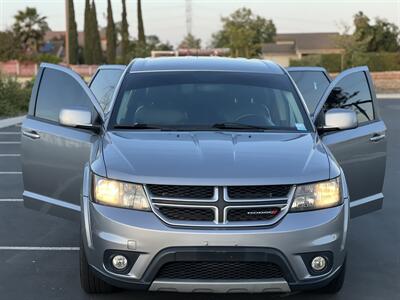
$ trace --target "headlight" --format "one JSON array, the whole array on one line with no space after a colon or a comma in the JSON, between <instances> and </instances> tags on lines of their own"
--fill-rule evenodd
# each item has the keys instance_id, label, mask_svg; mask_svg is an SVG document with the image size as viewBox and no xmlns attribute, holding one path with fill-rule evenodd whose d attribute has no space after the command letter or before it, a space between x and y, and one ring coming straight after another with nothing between
<instances>
[{"instance_id":1,"label":"headlight","mask_svg":"<svg viewBox=\"0 0 400 300\"><path fill-rule=\"evenodd\" d=\"M105 205L140 210L150 211L150 207L149 202L145 193L142 185L123 182L109 179L94 175L93 178L93 197L94 202Z\"/></svg>"},{"instance_id":2,"label":"headlight","mask_svg":"<svg viewBox=\"0 0 400 300\"><path fill-rule=\"evenodd\" d=\"M332 207L340 205L343 201L341 193L341 182L340 177L334 178L336 179L310 184L297 186L295 191L294 198L291 208L292 212L304 211L320 209Z\"/></svg>"}]
</instances>

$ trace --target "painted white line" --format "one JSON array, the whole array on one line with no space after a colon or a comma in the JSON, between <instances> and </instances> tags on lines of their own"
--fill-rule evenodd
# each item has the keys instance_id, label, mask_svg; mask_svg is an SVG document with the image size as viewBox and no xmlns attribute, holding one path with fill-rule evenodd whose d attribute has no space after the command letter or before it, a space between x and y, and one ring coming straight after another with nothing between
<instances>
[{"instance_id":1,"label":"painted white line","mask_svg":"<svg viewBox=\"0 0 400 300\"><path fill-rule=\"evenodd\" d=\"M0 175L15 175L22 174L22 172L0 172Z\"/></svg>"},{"instance_id":2,"label":"painted white line","mask_svg":"<svg viewBox=\"0 0 400 300\"><path fill-rule=\"evenodd\" d=\"M0 157L19 157L22 155L20 154L0 154Z\"/></svg>"},{"instance_id":3,"label":"painted white line","mask_svg":"<svg viewBox=\"0 0 400 300\"><path fill-rule=\"evenodd\" d=\"M24 120L25 116L19 116L21 117L17 117L6 119L0 120L0 128L3 128L16 125Z\"/></svg>"},{"instance_id":4,"label":"painted white line","mask_svg":"<svg viewBox=\"0 0 400 300\"><path fill-rule=\"evenodd\" d=\"M27 251L79 251L80 248L78 247L32 247L16 246L18 247L10 246L0 246L0 251L3 250L8 250Z\"/></svg>"},{"instance_id":5,"label":"painted white line","mask_svg":"<svg viewBox=\"0 0 400 300\"><path fill-rule=\"evenodd\" d=\"M0 135L19 135L22 133L18 132L1 132L0 130Z\"/></svg>"},{"instance_id":6,"label":"painted white line","mask_svg":"<svg viewBox=\"0 0 400 300\"><path fill-rule=\"evenodd\" d=\"M17 141L19 142L13 141L1 141L0 144L19 144L22 142Z\"/></svg>"},{"instance_id":7,"label":"painted white line","mask_svg":"<svg viewBox=\"0 0 400 300\"><path fill-rule=\"evenodd\" d=\"M23 199L0 199L0 203L5 202L23 202Z\"/></svg>"}]
</instances>

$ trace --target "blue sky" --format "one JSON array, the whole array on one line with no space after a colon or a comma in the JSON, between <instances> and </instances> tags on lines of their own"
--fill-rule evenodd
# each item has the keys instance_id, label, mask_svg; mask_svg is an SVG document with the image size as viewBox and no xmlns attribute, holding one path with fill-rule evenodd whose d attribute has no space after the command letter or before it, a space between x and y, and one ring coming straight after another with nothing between
<instances>
[{"instance_id":1,"label":"blue sky","mask_svg":"<svg viewBox=\"0 0 400 300\"><path fill-rule=\"evenodd\" d=\"M341 31L342 23L351 24L352 17L357 11L362 10L372 19L378 16L400 25L400 0L381 1L359 0L252 0L245 1L232 0L192 0L193 33L203 40L203 45L207 44L211 34L220 28L220 17L228 15L236 9L245 6L251 8L255 13L273 19L280 33L297 32ZM142 0L146 34L156 34L164 41L168 40L174 45L178 44L186 32L185 5L185 0ZM0 30L10 27L13 22L13 17L17 11L29 6L36 7L40 14L48 16L48 23L53 30L61 30L65 29L64 6L64 0L0 0ZM136 36L136 0L127 0L128 14L131 35ZM106 13L107 0L95 0L97 8L98 18L100 26L105 26L106 22L105 11ZM79 30L83 29L84 0L75 0L75 11ZM121 17L121 0L112 0L114 20L119 21Z\"/></svg>"}]
</instances>

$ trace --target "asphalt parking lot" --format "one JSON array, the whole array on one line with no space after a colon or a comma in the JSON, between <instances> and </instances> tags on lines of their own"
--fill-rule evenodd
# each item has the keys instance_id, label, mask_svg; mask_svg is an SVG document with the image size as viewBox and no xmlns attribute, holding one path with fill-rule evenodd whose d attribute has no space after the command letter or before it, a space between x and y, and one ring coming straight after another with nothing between
<instances>
[{"instance_id":1,"label":"asphalt parking lot","mask_svg":"<svg viewBox=\"0 0 400 300\"><path fill-rule=\"evenodd\" d=\"M20 158L20 130L19 125L0 129L0 299L155 299L187 299L188 294L151 293L124 291L109 295L97 296L88 296L80 289L79 278L78 249L79 243L79 224L26 209L21 201L22 193L22 180ZM270 295L206 295L207 299L267 299L286 298L295 300L300 299L375 299L400 299L400 202L397 198L397 186L400 182L400 100L380 100L381 112L388 128L388 157L384 192L385 196L384 209L378 212L352 220L348 244L349 255L347 276L344 288L340 294L333 296L314 294ZM193 300L204 299L204 294L189 295Z\"/></svg>"}]
</instances>

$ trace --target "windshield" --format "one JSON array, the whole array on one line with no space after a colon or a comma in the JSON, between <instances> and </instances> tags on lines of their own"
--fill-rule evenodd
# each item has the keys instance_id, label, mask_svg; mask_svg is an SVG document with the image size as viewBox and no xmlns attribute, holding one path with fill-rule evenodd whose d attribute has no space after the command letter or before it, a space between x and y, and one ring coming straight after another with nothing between
<instances>
[{"instance_id":1,"label":"windshield","mask_svg":"<svg viewBox=\"0 0 400 300\"><path fill-rule=\"evenodd\" d=\"M126 76L119 91L110 120L110 128L150 130L162 129L167 130L244 130L248 131L261 130L310 131L311 127L304 108L286 75L255 73L233 72L175 71L177 72L153 72L131 73Z\"/></svg>"}]
</instances>

